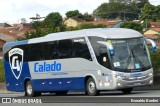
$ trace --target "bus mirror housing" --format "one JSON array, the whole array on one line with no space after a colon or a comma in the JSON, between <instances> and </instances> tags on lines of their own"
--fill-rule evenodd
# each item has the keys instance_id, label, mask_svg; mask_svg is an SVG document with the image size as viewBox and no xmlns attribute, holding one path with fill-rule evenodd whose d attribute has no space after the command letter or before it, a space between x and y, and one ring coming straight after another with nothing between
<instances>
[{"instance_id":1,"label":"bus mirror housing","mask_svg":"<svg viewBox=\"0 0 160 106\"><path fill-rule=\"evenodd\" d=\"M113 56L114 54L114 50L112 44L109 43L104 41L97 41L98 43L106 46L109 50L110 55Z\"/></svg>"},{"instance_id":2,"label":"bus mirror housing","mask_svg":"<svg viewBox=\"0 0 160 106\"><path fill-rule=\"evenodd\" d=\"M152 50L155 54L156 50L156 44L153 40L149 39L146 38L146 41L150 43L152 46Z\"/></svg>"}]
</instances>

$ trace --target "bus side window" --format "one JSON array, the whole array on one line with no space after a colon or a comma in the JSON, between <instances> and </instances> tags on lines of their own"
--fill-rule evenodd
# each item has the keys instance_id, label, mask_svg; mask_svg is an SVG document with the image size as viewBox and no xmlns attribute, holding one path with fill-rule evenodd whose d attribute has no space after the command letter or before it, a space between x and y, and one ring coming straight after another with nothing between
<instances>
[{"instance_id":1,"label":"bus side window","mask_svg":"<svg viewBox=\"0 0 160 106\"><path fill-rule=\"evenodd\" d=\"M45 60L57 59L57 41L52 41L50 42L45 42L44 45L44 56Z\"/></svg>"},{"instance_id":2,"label":"bus side window","mask_svg":"<svg viewBox=\"0 0 160 106\"><path fill-rule=\"evenodd\" d=\"M30 48L29 46L30 50L30 54L29 52L30 57L30 61L37 61L45 59L43 57L43 50L44 46L43 48L43 43L38 43L36 44L30 44Z\"/></svg>"},{"instance_id":3,"label":"bus side window","mask_svg":"<svg viewBox=\"0 0 160 106\"><path fill-rule=\"evenodd\" d=\"M66 39L68 40L60 40L58 43L58 58L62 59L65 58L71 58L72 54L72 40L70 39Z\"/></svg>"},{"instance_id":4,"label":"bus side window","mask_svg":"<svg viewBox=\"0 0 160 106\"><path fill-rule=\"evenodd\" d=\"M18 45L20 46L16 46L15 48L19 48L22 49L24 54L22 55L24 56L23 59L24 62L27 62L29 58L29 50L28 45Z\"/></svg>"},{"instance_id":5,"label":"bus side window","mask_svg":"<svg viewBox=\"0 0 160 106\"><path fill-rule=\"evenodd\" d=\"M84 41L76 42L73 43L73 51L74 49L73 56L74 58L79 57L80 58L84 58L88 60L92 60L88 47L88 46L85 40Z\"/></svg>"}]
</instances>

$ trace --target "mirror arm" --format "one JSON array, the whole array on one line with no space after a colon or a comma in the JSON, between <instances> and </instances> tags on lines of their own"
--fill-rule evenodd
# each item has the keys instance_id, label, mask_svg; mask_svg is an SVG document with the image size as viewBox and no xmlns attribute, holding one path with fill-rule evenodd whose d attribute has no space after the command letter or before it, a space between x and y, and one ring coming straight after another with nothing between
<instances>
[{"instance_id":1,"label":"mirror arm","mask_svg":"<svg viewBox=\"0 0 160 106\"><path fill-rule=\"evenodd\" d=\"M152 50L155 54L157 47L156 49L156 44L153 40L146 38L145 38L147 42L151 43L152 47Z\"/></svg>"}]
</instances>

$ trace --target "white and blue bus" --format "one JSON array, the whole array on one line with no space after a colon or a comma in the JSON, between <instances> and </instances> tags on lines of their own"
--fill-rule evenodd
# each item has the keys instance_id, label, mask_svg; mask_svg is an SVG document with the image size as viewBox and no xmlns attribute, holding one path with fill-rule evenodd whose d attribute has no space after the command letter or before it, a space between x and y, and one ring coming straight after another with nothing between
<instances>
[{"instance_id":1,"label":"white and blue bus","mask_svg":"<svg viewBox=\"0 0 160 106\"><path fill-rule=\"evenodd\" d=\"M111 90L120 90L124 93L130 93L134 87L150 85L153 83L153 69L151 63L149 52L146 43L147 41L151 43L153 51L157 50L156 49L156 45L152 40L144 38L142 34L136 31L130 29L114 28L100 28L96 29L87 29L76 31L62 32L49 34L43 37L9 43L5 44L3 48L4 58L4 63L6 86L7 90L12 91L21 92L25 92L25 95L30 96L35 96L39 95L44 92L53 92L57 94L67 94L68 91L78 90L85 91L86 94L91 95L98 95L100 91Z\"/></svg>"}]
</instances>

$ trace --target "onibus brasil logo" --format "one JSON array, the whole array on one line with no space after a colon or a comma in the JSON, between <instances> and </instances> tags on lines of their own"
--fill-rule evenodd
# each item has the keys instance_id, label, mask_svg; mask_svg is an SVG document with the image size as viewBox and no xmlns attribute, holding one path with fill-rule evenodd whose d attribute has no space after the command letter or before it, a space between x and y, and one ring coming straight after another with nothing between
<instances>
[{"instance_id":1,"label":"onibus brasil logo","mask_svg":"<svg viewBox=\"0 0 160 106\"><path fill-rule=\"evenodd\" d=\"M18 48L15 48L9 51L9 62L12 72L16 79L19 79L20 76L22 71L23 61L23 50Z\"/></svg>"}]
</instances>

